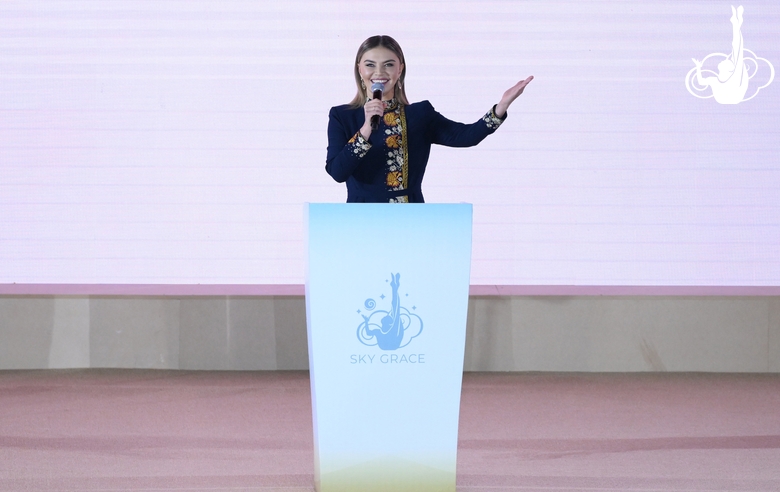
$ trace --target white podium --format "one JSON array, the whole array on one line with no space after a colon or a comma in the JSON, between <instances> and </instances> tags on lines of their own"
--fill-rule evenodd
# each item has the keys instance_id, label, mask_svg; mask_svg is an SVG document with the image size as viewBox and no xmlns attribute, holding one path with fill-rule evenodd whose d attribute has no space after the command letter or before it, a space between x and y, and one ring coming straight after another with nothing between
<instances>
[{"instance_id":1,"label":"white podium","mask_svg":"<svg viewBox=\"0 0 780 492\"><path fill-rule=\"evenodd\" d=\"M314 432L315 486L319 492L386 491L455 491L457 438L466 326L470 268L472 208L469 204L308 204L308 258L306 278L306 302Z\"/></svg>"}]
</instances>

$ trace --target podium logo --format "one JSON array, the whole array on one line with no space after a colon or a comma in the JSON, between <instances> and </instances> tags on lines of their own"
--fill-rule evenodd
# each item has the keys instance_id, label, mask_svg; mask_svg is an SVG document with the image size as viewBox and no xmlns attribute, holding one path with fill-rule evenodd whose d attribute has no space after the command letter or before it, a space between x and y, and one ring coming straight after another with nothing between
<instances>
[{"instance_id":1,"label":"podium logo","mask_svg":"<svg viewBox=\"0 0 780 492\"><path fill-rule=\"evenodd\" d=\"M692 59L695 66L687 73L685 81L687 90L696 97L705 99L714 97L719 104L737 104L754 98L760 90L768 86L774 79L774 68L769 61L758 56L750 50L745 48L741 28L743 24L743 15L744 9L742 5L736 9L732 6L732 15L730 19L732 26L732 50L730 54L718 53L709 54L703 60ZM758 73L762 73L762 77L751 83L751 81Z\"/></svg>"},{"instance_id":2,"label":"podium logo","mask_svg":"<svg viewBox=\"0 0 780 492\"><path fill-rule=\"evenodd\" d=\"M412 340L421 334L423 329L423 321L418 315L412 312L417 309L415 305L411 307L412 311L401 304L399 293L400 274L391 274L390 284L392 292L389 309L385 310L376 309L376 301L371 298L365 300L364 307L370 314L364 314L361 309L357 311L363 318L363 322L357 327L357 338L363 344L369 346L377 346L384 351L390 351L405 347L410 344ZM384 301L387 297L383 294L379 297Z\"/></svg>"}]
</instances>

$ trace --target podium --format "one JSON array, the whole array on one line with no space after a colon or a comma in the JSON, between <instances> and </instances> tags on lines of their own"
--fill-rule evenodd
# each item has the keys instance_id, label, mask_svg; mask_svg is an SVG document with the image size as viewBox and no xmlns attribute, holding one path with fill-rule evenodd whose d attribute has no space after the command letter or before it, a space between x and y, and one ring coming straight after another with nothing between
<instances>
[{"instance_id":1,"label":"podium","mask_svg":"<svg viewBox=\"0 0 780 492\"><path fill-rule=\"evenodd\" d=\"M457 439L464 354L470 269L472 209L471 204L307 204L307 242L306 303L314 437L315 487L318 492L426 491L455 491Z\"/></svg>"}]
</instances>

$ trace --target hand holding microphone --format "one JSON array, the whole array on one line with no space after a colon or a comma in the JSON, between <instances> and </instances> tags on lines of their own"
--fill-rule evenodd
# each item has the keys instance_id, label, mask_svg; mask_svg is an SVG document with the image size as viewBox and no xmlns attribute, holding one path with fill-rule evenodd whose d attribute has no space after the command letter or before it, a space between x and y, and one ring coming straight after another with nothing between
<instances>
[{"instance_id":1,"label":"hand holding microphone","mask_svg":"<svg viewBox=\"0 0 780 492\"><path fill-rule=\"evenodd\" d=\"M384 88L384 84L380 82L376 82L372 84L371 89L373 93L373 99L376 100L382 101L382 99ZM371 118L371 126L372 130L377 130L379 123L380 115L374 114Z\"/></svg>"},{"instance_id":2,"label":"hand holding microphone","mask_svg":"<svg viewBox=\"0 0 780 492\"><path fill-rule=\"evenodd\" d=\"M372 131L377 129L379 125L380 119L384 113L385 106L382 100L384 88L384 84L379 82L374 82L371 87L373 98L368 101L364 106L365 118L365 122L360 132L365 139L368 139Z\"/></svg>"}]
</instances>

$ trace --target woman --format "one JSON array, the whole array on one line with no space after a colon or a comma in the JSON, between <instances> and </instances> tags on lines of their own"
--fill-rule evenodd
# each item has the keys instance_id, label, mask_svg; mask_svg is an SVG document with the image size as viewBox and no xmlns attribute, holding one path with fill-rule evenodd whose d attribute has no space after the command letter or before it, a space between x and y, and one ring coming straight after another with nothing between
<instances>
[{"instance_id":1,"label":"woman","mask_svg":"<svg viewBox=\"0 0 780 492\"><path fill-rule=\"evenodd\" d=\"M346 182L348 193L347 202L424 203L421 186L432 144L460 147L474 146L496 130L506 117L508 107L522 92L533 76L519 82L504 93L499 103L477 122L467 125L448 120L436 111L428 101L410 104L404 90L406 68L403 53L397 42L389 36L374 36L367 39L358 49L354 70L358 93L350 104L331 108L329 117L326 171L338 182ZM372 99L372 86L377 83L384 84L383 99ZM374 114L379 117L379 124L374 131L371 125L371 118Z\"/></svg>"},{"instance_id":2,"label":"woman","mask_svg":"<svg viewBox=\"0 0 780 492\"><path fill-rule=\"evenodd\" d=\"M696 69L696 80L700 87L711 87L715 100L721 104L737 104L743 101L748 88L750 78L744 55L744 43L741 31L744 8L740 5L737 10L732 6L732 16L730 20L732 24L732 50L731 54L723 59L718 65L719 72L717 77L702 77L702 67L705 60L700 61L693 59Z\"/></svg>"}]
</instances>

